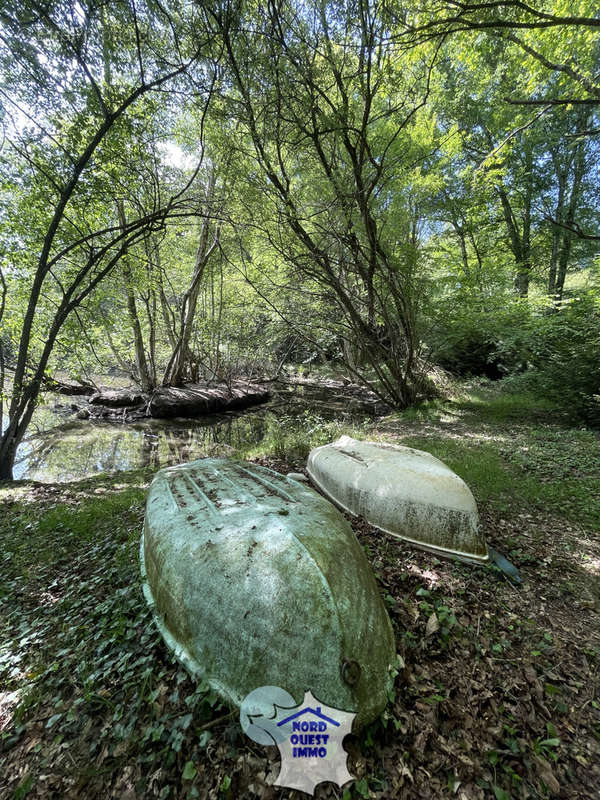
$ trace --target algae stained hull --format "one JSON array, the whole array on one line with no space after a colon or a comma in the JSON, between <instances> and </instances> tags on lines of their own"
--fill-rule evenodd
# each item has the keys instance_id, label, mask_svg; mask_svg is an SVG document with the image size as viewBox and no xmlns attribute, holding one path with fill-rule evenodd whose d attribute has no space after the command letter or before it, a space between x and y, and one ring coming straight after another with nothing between
<instances>
[{"instance_id":1,"label":"algae stained hull","mask_svg":"<svg viewBox=\"0 0 600 800\"><path fill-rule=\"evenodd\" d=\"M262 685L281 686L300 703L307 689L326 705L357 713L356 728L374 719L385 707L395 656L393 633L371 569L351 527L336 508L310 488L261 466L225 459L204 459L159 471L149 489L141 550L144 591L162 635L179 660L194 674L201 676L226 700L239 706L249 692Z\"/></svg>"},{"instance_id":2,"label":"algae stained hull","mask_svg":"<svg viewBox=\"0 0 600 800\"><path fill-rule=\"evenodd\" d=\"M307 470L313 483L337 505L350 513L364 517L371 524L387 533L442 556L453 557L471 563L487 563L490 559L486 541L480 531L477 507L471 491L463 480L438 459L426 452L393 444L359 441L347 436L343 436L335 442L313 449L309 454Z\"/></svg>"}]
</instances>

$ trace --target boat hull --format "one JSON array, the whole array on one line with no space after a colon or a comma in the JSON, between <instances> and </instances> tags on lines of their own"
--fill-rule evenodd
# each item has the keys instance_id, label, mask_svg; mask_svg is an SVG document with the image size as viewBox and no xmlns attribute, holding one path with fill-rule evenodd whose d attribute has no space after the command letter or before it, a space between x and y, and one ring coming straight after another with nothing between
<instances>
[{"instance_id":1,"label":"boat hull","mask_svg":"<svg viewBox=\"0 0 600 800\"><path fill-rule=\"evenodd\" d=\"M467 485L441 461L428 453L410 448L373 442L363 442L344 436L335 442L313 449L309 455L307 469L312 482L340 508L354 515L362 516L371 524L390 535L444 557L453 557L471 563L488 563L490 558L486 542L480 531L476 503Z\"/></svg>"},{"instance_id":2,"label":"boat hull","mask_svg":"<svg viewBox=\"0 0 600 800\"><path fill-rule=\"evenodd\" d=\"M263 685L280 686L300 704L307 689L326 705L357 713L356 728L376 718L385 706L395 659L395 646L391 625L363 550L343 515L311 488L259 466L223 459L205 459L159 471L150 487L141 546L141 557L144 591L164 640L190 672L205 679L223 698L239 707L248 693Z\"/></svg>"}]
</instances>

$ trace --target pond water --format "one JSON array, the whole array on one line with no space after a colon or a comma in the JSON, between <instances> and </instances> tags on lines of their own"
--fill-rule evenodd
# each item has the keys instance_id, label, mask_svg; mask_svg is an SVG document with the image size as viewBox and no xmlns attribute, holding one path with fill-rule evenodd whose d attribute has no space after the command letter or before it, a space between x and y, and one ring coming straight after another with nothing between
<instances>
[{"instance_id":1,"label":"pond water","mask_svg":"<svg viewBox=\"0 0 600 800\"><path fill-rule=\"evenodd\" d=\"M81 407L86 398L71 398L57 395L47 396L45 405L37 409L31 428L32 432L19 448L14 471L14 479L29 479L45 482L68 482L101 473L135 469L145 466L165 466L211 455L226 455L231 448L241 450L258 444L282 422L302 429L312 427L319 420L355 421L365 417L364 413L349 409L347 398L338 398L329 390L300 385L272 387L272 399L267 403L239 412L185 419L165 420L149 419L134 423L80 420L74 419L70 410L71 400Z\"/></svg>"}]
</instances>

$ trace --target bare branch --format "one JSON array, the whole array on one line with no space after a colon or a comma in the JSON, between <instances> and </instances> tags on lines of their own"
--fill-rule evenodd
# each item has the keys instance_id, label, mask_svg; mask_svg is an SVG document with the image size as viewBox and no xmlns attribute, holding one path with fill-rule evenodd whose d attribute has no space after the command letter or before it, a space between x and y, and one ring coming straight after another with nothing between
<instances>
[{"instance_id":1,"label":"bare branch","mask_svg":"<svg viewBox=\"0 0 600 800\"><path fill-rule=\"evenodd\" d=\"M584 232L576 222L569 223L562 222L548 215L543 218L549 222L574 234L579 239L593 241L600 241L600 235L591 234Z\"/></svg>"}]
</instances>

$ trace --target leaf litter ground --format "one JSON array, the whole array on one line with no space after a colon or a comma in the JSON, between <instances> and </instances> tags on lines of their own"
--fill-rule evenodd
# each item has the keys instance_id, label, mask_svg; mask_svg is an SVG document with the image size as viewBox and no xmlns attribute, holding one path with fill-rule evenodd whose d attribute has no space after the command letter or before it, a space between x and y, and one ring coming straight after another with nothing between
<instances>
[{"instance_id":1,"label":"leaf litter ground","mask_svg":"<svg viewBox=\"0 0 600 800\"><path fill-rule=\"evenodd\" d=\"M20 483L1 488L0 671L0 798L264 798L301 798L301 794L272 786L279 769L277 748L260 748L242 735L237 719L206 685L198 685L174 662L155 629L140 589L138 552L144 497L152 473L139 471L63 485ZM507 555L520 569L524 584L516 588L494 568L476 568L435 558L382 535L362 520L350 520L373 566L394 626L400 662L393 696L383 718L357 737L348 737L349 767L358 780L341 790L329 783L317 788L316 798L478 798L597 797L600 784L600 636L598 590L600 543L592 525L567 521L574 515L518 502L503 504L492 496L479 502L482 522L489 544ZM415 436L429 438L434 452L440 421L408 424L387 420L378 431L383 438L415 444ZM532 432L513 430L504 457L524 473ZM542 483L552 461L541 457L526 465ZM301 465L271 458L261 461L284 472ZM465 435L458 425L444 426L444 438ZM475 446L484 446L487 432L480 430ZM584 474L598 467L590 461Z\"/></svg>"}]
</instances>

